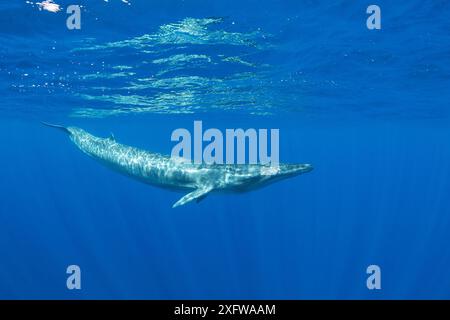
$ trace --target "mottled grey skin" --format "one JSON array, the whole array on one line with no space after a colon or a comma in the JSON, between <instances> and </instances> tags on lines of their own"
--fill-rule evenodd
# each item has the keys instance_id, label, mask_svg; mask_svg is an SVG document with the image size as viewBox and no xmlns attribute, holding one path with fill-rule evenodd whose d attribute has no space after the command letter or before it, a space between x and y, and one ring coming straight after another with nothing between
<instances>
[{"instance_id":1,"label":"mottled grey skin","mask_svg":"<svg viewBox=\"0 0 450 320\"><path fill-rule=\"evenodd\" d=\"M179 200L173 207L183 205L194 200L199 201L206 197L209 192L246 192L266 185L279 180L295 176L312 170L312 166L308 164L282 164L278 166L256 165L218 165L196 164L154 153L117 143L113 137L107 138L101 138L94 136L79 128L73 127L64 127L46 124L46 125L58 128L68 133L70 138L77 147L85 153L115 170L148 184L177 191L185 191L190 192Z\"/></svg>"}]
</instances>

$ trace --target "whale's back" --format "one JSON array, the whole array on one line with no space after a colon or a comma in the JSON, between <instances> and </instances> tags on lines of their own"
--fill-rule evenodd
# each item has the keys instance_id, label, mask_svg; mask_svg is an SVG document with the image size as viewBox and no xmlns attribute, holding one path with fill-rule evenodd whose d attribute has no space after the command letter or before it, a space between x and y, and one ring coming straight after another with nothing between
<instances>
[{"instance_id":1,"label":"whale's back","mask_svg":"<svg viewBox=\"0 0 450 320\"><path fill-rule=\"evenodd\" d=\"M144 182L150 184L173 189L184 189L195 188L195 184L189 175L185 171L182 166L173 161L170 157L118 143L113 137L105 138L97 137L81 129L74 127L69 127L70 138L79 149L94 159L115 170Z\"/></svg>"}]
</instances>

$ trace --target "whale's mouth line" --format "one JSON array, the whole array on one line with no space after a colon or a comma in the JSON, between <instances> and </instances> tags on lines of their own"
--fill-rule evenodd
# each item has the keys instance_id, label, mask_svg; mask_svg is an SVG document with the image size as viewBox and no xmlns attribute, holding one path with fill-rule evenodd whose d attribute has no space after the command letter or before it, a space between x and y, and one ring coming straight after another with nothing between
<instances>
[{"instance_id":1,"label":"whale's mouth line","mask_svg":"<svg viewBox=\"0 0 450 320\"><path fill-rule=\"evenodd\" d=\"M293 175L305 173L312 171L315 168L310 164L302 164L298 165L292 165L295 167L291 169L289 169L284 173L287 174L293 174Z\"/></svg>"}]
</instances>

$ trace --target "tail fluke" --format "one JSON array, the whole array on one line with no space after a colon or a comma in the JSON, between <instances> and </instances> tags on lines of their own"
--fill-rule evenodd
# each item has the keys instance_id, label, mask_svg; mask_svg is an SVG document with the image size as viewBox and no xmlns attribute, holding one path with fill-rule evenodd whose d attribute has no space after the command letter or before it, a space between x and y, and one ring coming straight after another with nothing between
<instances>
[{"instance_id":1,"label":"tail fluke","mask_svg":"<svg viewBox=\"0 0 450 320\"><path fill-rule=\"evenodd\" d=\"M66 127L59 125L52 124L45 122L41 122L42 124L46 126L55 128L63 131L69 134L70 134L70 132Z\"/></svg>"}]
</instances>

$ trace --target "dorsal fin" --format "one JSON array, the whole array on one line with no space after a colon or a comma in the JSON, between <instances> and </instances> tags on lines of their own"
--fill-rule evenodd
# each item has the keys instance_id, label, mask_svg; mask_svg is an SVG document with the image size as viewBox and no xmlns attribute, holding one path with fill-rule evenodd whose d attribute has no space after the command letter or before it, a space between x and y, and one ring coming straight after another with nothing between
<instances>
[{"instance_id":1,"label":"dorsal fin","mask_svg":"<svg viewBox=\"0 0 450 320\"><path fill-rule=\"evenodd\" d=\"M110 140L115 141L116 141L114 134L111 132L109 138Z\"/></svg>"}]
</instances>

